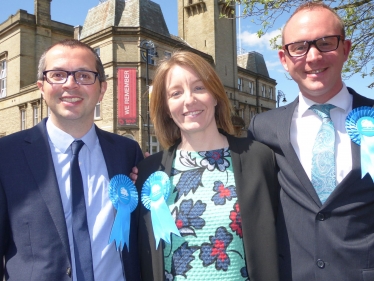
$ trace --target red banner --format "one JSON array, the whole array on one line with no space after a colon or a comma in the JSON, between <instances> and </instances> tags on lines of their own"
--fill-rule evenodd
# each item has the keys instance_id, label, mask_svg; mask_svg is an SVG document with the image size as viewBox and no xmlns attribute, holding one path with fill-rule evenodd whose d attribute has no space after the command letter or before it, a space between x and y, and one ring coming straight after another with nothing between
<instances>
[{"instance_id":1,"label":"red banner","mask_svg":"<svg viewBox=\"0 0 374 281\"><path fill-rule=\"evenodd\" d=\"M119 68L117 73L118 81L118 126L129 125L136 125L137 117L137 105L136 74L136 69L132 68Z\"/></svg>"}]
</instances>

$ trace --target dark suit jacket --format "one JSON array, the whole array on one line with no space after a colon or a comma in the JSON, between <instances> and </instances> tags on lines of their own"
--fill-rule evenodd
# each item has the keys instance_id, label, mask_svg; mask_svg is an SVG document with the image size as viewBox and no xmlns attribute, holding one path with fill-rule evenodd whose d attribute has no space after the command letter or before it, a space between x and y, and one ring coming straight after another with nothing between
<instances>
[{"instance_id":1,"label":"dark suit jacket","mask_svg":"<svg viewBox=\"0 0 374 281\"><path fill-rule=\"evenodd\" d=\"M278 280L275 223L274 218L278 200L278 184L276 180L275 159L269 148L259 143L237 138L227 135L232 158L233 168L242 221L243 239L248 273L251 281L269 281ZM140 208L139 235L139 244L142 278L146 281L155 280L159 281L165 280L162 244L156 249L150 213L142 204ZM170 175L172 164L175 157L176 149L179 143L167 150L160 152L145 159L138 165L139 171L138 179L136 184L139 194L144 183L151 173L160 170Z\"/></svg>"},{"instance_id":2,"label":"dark suit jacket","mask_svg":"<svg viewBox=\"0 0 374 281\"><path fill-rule=\"evenodd\" d=\"M322 206L321 203L290 142L290 127L293 113L298 103L298 98L292 104L255 116L250 125L249 137L267 145L275 152L277 163L280 169L278 179L281 186L280 205L277 222L280 273L282 281L330 281L334 280L345 281L374 281L374 183L368 174L361 180L360 153L360 147L351 141L352 157L352 170L336 188ZM361 96L349 88L349 92L353 95L353 108L364 106L374 106L374 101Z\"/></svg>"},{"instance_id":3,"label":"dark suit jacket","mask_svg":"<svg viewBox=\"0 0 374 281\"><path fill-rule=\"evenodd\" d=\"M19 132L0 139L0 255L1 259L5 258L6 267L0 266L0 280L4 274L6 279L19 281L30 280L40 281L63 280L71 280L71 258L66 224L59 190L48 140L45 123L46 119L31 129ZM131 140L96 128L96 130L105 160L108 172L109 178L117 174L129 175L132 169L143 157L138 144ZM126 250L122 251L122 256L127 280L139 280L139 267L138 263L136 233L132 233L130 243L131 254ZM132 220L132 229L136 231L136 212Z\"/></svg>"}]
</instances>

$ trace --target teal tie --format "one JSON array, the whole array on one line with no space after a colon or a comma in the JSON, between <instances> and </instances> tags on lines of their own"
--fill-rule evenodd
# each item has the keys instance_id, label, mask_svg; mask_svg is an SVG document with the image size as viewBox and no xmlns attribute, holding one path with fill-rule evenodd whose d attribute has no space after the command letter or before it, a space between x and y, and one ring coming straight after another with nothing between
<instances>
[{"instance_id":1,"label":"teal tie","mask_svg":"<svg viewBox=\"0 0 374 281\"><path fill-rule=\"evenodd\" d=\"M313 148L311 179L313 185L323 205L336 186L335 157L335 132L333 123L330 117L330 110L336 106L329 104L323 104L321 105L314 105L310 107L322 120L322 124L316 138Z\"/></svg>"}]
</instances>

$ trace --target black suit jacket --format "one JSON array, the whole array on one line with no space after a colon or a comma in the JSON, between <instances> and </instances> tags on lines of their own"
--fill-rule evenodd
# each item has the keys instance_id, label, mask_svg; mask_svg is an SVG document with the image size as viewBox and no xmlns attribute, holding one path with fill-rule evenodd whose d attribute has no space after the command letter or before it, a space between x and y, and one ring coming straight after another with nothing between
<instances>
[{"instance_id":1,"label":"black suit jacket","mask_svg":"<svg viewBox=\"0 0 374 281\"><path fill-rule=\"evenodd\" d=\"M346 281L374 281L374 185L369 174L361 180L360 153L360 147L351 141L352 159L352 170L335 189L323 205L321 203L290 142L290 127L293 114L298 102L298 97L294 102L283 107L255 116L251 122L248 136L267 145L275 152L277 163L280 169L278 179L281 186L280 203L277 224L281 281L329 281L333 280ZM364 106L374 106L374 101L359 95L350 88L349 92L353 95L353 108Z\"/></svg>"},{"instance_id":2,"label":"black suit jacket","mask_svg":"<svg viewBox=\"0 0 374 281\"><path fill-rule=\"evenodd\" d=\"M46 130L46 118L41 123L30 129L16 133L0 139L0 257L5 259L5 266L0 266L0 279L4 278L11 280L47 280L71 280L71 258L66 224L61 200ZM138 144L131 140L96 128L96 130L105 160L108 172L109 178L117 174L129 175L132 169L143 157ZM131 234L131 254L125 249L122 253L124 267L127 280L139 280L139 269L137 252L136 229L136 212L132 220L132 229L136 232Z\"/></svg>"},{"instance_id":3,"label":"black suit jacket","mask_svg":"<svg viewBox=\"0 0 374 281\"><path fill-rule=\"evenodd\" d=\"M246 256L247 270L251 281L269 281L278 280L277 256L275 226L275 213L278 203L278 184L276 180L275 160L274 155L269 148L259 143L226 135L228 140L231 154L234 174L241 214L244 246ZM150 213L142 204L140 208L139 235L139 246L142 278L146 281L156 280L158 281L165 280L163 250L161 245L156 249ZM143 184L151 173L160 170L170 175L172 164L175 157L176 149L179 143L169 149L148 157L139 164L139 173L136 185L140 194Z\"/></svg>"}]
</instances>

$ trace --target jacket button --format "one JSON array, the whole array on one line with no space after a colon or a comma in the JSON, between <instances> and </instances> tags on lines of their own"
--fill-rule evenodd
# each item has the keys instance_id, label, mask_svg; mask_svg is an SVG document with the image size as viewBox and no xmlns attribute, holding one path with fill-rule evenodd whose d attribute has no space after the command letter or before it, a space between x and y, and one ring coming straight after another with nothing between
<instances>
[{"instance_id":1,"label":"jacket button","mask_svg":"<svg viewBox=\"0 0 374 281\"><path fill-rule=\"evenodd\" d=\"M322 269L325 267L325 262L323 260L319 259L317 261L317 266Z\"/></svg>"},{"instance_id":2,"label":"jacket button","mask_svg":"<svg viewBox=\"0 0 374 281\"><path fill-rule=\"evenodd\" d=\"M325 215L322 213L318 213L317 216L317 220L322 221L326 220L325 219Z\"/></svg>"},{"instance_id":3,"label":"jacket button","mask_svg":"<svg viewBox=\"0 0 374 281\"><path fill-rule=\"evenodd\" d=\"M71 269L69 266L66 270L66 274L70 277L71 277Z\"/></svg>"}]
</instances>

